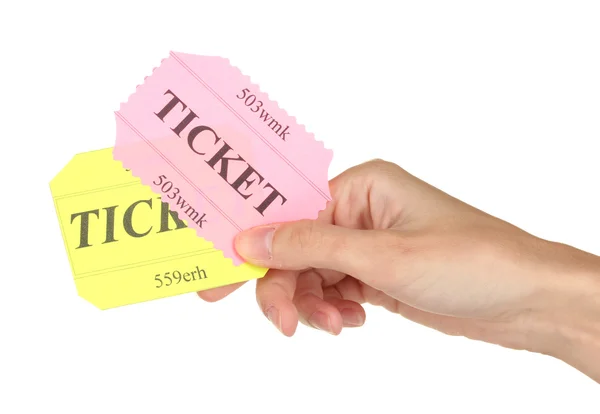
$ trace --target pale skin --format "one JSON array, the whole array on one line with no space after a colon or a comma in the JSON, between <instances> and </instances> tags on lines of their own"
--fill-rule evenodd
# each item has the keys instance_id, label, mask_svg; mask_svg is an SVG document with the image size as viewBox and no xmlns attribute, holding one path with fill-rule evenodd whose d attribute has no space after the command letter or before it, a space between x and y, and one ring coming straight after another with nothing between
<instances>
[{"instance_id":1,"label":"pale skin","mask_svg":"<svg viewBox=\"0 0 600 414\"><path fill-rule=\"evenodd\" d=\"M270 268L266 276L257 281L256 292L258 304L265 315L285 336L293 336L299 322L337 336L345 328L363 326L366 316L362 303L376 305L449 335L458 335L515 349L523 349L552 356L562 360L600 383L600 258L569 246L540 239L510 224L474 208L425 183L394 164L376 159L349 169L329 182L332 200L315 221L308 220L257 227L240 233L236 240L236 250L247 262ZM198 293L205 301L221 300L241 285L237 284Z\"/></svg>"}]
</instances>

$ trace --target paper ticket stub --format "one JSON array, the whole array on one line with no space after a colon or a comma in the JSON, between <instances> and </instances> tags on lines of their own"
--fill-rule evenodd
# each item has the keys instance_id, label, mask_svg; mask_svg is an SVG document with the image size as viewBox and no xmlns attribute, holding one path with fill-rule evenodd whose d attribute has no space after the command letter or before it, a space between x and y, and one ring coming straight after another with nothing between
<instances>
[{"instance_id":1,"label":"paper ticket stub","mask_svg":"<svg viewBox=\"0 0 600 414\"><path fill-rule=\"evenodd\" d=\"M199 291L262 277L267 269L245 264L237 267L209 242L199 237L180 215L170 209L163 196L156 194L113 159L112 148L76 155L50 183L51 190L78 294L99 308L104 309L185 293Z\"/></svg>"},{"instance_id":2,"label":"paper ticket stub","mask_svg":"<svg viewBox=\"0 0 600 414\"><path fill-rule=\"evenodd\" d=\"M328 180L328 169L333 153L327 149L273 101L226 59L171 52L116 113L117 135L114 157L169 204L202 237L210 241L237 265L244 262L235 251L233 243L235 235L245 229L262 224L305 219L315 219L330 199Z\"/></svg>"}]
</instances>

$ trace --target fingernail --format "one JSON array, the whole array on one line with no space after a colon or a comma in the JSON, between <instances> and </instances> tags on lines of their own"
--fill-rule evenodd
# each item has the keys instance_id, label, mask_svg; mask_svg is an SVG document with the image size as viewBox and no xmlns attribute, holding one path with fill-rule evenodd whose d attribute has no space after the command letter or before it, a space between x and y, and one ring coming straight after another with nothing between
<instances>
[{"instance_id":1,"label":"fingernail","mask_svg":"<svg viewBox=\"0 0 600 414\"><path fill-rule=\"evenodd\" d=\"M355 311L350 309L343 309L341 312L344 327L358 327L364 325L364 318L361 313Z\"/></svg>"},{"instance_id":2,"label":"fingernail","mask_svg":"<svg viewBox=\"0 0 600 414\"><path fill-rule=\"evenodd\" d=\"M328 316L323 312L317 311L311 315L308 321L314 328L325 331L333 335L333 331L332 329L330 320Z\"/></svg>"},{"instance_id":3,"label":"fingernail","mask_svg":"<svg viewBox=\"0 0 600 414\"><path fill-rule=\"evenodd\" d=\"M272 259L272 243L275 227L271 226L263 226L250 229L240 233L236 238L235 246L239 255L245 258L266 261Z\"/></svg>"},{"instance_id":4,"label":"fingernail","mask_svg":"<svg viewBox=\"0 0 600 414\"><path fill-rule=\"evenodd\" d=\"M281 332L282 332L281 323L278 310L276 308L272 307L266 312L268 320Z\"/></svg>"}]
</instances>

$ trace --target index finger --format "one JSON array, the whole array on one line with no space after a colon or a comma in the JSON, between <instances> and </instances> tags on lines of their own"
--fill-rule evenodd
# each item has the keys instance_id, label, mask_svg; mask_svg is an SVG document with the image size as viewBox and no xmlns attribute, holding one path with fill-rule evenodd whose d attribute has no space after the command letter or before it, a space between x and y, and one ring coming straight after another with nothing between
<instances>
[{"instance_id":1,"label":"index finger","mask_svg":"<svg viewBox=\"0 0 600 414\"><path fill-rule=\"evenodd\" d=\"M265 316L286 336L292 336L295 332L298 322L298 312L293 302L294 293L296 288L296 283L298 276L298 272L288 270L270 269L264 277L257 280L256 291L256 296L258 304Z\"/></svg>"},{"instance_id":2,"label":"index finger","mask_svg":"<svg viewBox=\"0 0 600 414\"><path fill-rule=\"evenodd\" d=\"M210 302L216 302L224 298L242 286L245 282L241 282L233 284L197 292L198 296L205 301Z\"/></svg>"}]
</instances>

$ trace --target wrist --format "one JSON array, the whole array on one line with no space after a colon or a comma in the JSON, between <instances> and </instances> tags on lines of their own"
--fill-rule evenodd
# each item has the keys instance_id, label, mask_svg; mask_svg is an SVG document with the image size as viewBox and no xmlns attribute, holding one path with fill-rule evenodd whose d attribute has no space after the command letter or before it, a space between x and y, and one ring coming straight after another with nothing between
<instances>
[{"instance_id":1,"label":"wrist","mask_svg":"<svg viewBox=\"0 0 600 414\"><path fill-rule=\"evenodd\" d=\"M548 261L552 270L546 302L544 309L536 320L538 337L537 351L554 357L563 361L586 374L596 381L600 383L600 258L565 245L550 242Z\"/></svg>"}]
</instances>

